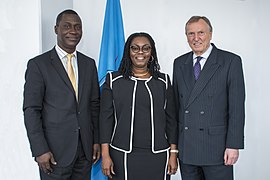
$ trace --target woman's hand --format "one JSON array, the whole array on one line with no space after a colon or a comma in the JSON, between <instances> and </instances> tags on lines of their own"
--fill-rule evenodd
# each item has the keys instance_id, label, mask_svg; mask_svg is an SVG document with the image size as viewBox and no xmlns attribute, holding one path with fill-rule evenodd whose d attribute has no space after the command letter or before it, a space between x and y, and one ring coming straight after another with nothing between
<instances>
[{"instance_id":1,"label":"woman's hand","mask_svg":"<svg viewBox=\"0 0 270 180\"><path fill-rule=\"evenodd\" d=\"M170 152L170 155L168 165L168 172L166 172L170 175L172 175L176 173L178 168L177 157L177 153L173 152Z\"/></svg>"},{"instance_id":2,"label":"woman's hand","mask_svg":"<svg viewBox=\"0 0 270 180\"><path fill-rule=\"evenodd\" d=\"M112 178L112 175L116 175L115 174L113 167L114 167L113 162L110 156L103 156L102 159L102 170L103 174L109 177L110 178Z\"/></svg>"},{"instance_id":3,"label":"woman's hand","mask_svg":"<svg viewBox=\"0 0 270 180\"><path fill-rule=\"evenodd\" d=\"M103 144L101 145L102 151L102 170L103 174L111 179L113 174L114 175L115 175L113 162L110 156L109 151L109 144Z\"/></svg>"}]
</instances>

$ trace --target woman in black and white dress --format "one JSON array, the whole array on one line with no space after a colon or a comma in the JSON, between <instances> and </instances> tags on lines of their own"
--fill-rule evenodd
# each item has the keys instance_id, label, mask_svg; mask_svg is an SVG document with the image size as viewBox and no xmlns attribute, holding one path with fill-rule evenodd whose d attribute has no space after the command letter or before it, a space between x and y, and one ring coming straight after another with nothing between
<instances>
[{"instance_id":1,"label":"woman in black and white dress","mask_svg":"<svg viewBox=\"0 0 270 180\"><path fill-rule=\"evenodd\" d=\"M175 174L177 170L177 124L175 112L174 97L169 76L160 72L154 40L148 33L135 33L130 35L125 44L123 57L118 71L107 74L105 83L102 88L100 120L100 141L102 145L102 170L105 175L114 180L147 180L151 179L158 180L169 180L171 174Z\"/></svg>"}]
</instances>

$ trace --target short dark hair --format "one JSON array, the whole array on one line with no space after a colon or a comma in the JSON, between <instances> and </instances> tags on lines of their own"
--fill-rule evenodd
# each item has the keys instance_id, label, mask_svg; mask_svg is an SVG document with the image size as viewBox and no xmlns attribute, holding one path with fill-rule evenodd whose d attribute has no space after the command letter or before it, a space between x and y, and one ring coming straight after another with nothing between
<instances>
[{"instance_id":1,"label":"short dark hair","mask_svg":"<svg viewBox=\"0 0 270 180\"><path fill-rule=\"evenodd\" d=\"M134 38L139 37L145 37L149 40L151 47L151 58L148 63L148 68L150 73L154 78L158 78L160 67L158 63L158 60L156 50L155 43L153 39L148 33L142 32L138 32L130 35L127 40L124 47L124 51L120 66L118 70L125 78L132 76L132 62L130 58L130 45Z\"/></svg>"},{"instance_id":2,"label":"short dark hair","mask_svg":"<svg viewBox=\"0 0 270 180\"><path fill-rule=\"evenodd\" d=\"M69 9L68 9L66 10L65 10L58 14L57 18L56 19L56 25L60 25L59 24L62 19L62 16L65 14L74 14L78 16L80 15L76 14L78 13L73 10Z\"/></svg>"},{"instance_id":3,"label":"short dark hair","mask_svg":"<svg viewBox=\"0 0 270 180\"><path fill-rule=\"evenodd\" d=\"M209 27L209 31L212 32L213 32L213 28L211 24L209 19L207 17L203 16L192 16L187 22L185 26L185 31L187 34L187 28L188 24L192 23L197 22L201 19L205 21L208 25Z\"/></svg>"}]
</instances>

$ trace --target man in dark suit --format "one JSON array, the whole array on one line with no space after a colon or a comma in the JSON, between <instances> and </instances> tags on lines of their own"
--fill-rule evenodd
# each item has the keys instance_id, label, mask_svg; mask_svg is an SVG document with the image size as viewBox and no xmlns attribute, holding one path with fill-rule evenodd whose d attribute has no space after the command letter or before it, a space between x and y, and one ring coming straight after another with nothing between
<instances>
[{"instance_id":1,"label":"man in dark suit","mask_svg":"<svg viewBox=\"0 0 270 180\"><path fill-rule=\"evenodd\" d=\"M25 124L33 156L38 164L40 169L40 178L46 180L89 180L92 163L98 161L100 154L100 148L98 142L99 93L99 87L97 77L97 72L94 60L75 50L82 36L82 23L78 14L72 10L65 10L58 15L56 20L55 31L57 38L57 45L51 50L28 61L25 77L26 80L24 88L24 102L23 107Z\"/></svg>"},{"instance_id":2,"label":"man in dark suit","mask_svg":"<svg viewBox=\"0 0 270 180\"><path fill-rule=\"evenodd\" d=\"M173 85L176 97L178 113L179 137L178 143L181 175L183 180L198 180L202 179L211 180L233 180L233 164L235 164L239 155L239 149L244 149L244 110L245 92L242 66L240 57L232 53L218 49L215 45L210 43L212 36L212 27L210 22L206 17L194 16L187 21L185 29L187 39L192 51L177 58L174 63L173 78Z\"/></svg>"}]
</instances>

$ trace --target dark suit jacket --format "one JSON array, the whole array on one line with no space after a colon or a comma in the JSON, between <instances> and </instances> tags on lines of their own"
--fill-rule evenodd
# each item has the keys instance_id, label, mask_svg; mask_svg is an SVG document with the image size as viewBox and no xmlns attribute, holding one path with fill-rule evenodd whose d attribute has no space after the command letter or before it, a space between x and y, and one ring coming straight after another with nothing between
<instances>
[{"instance_id":1,"label":"dark suit jacket","mask_svg":"<svg viewBox=\"0 0 270 180\"><path fill-rule=\"evenodd\" d=\"M75 92L64 67L56 52L55 47L51 50L30 60L29 60L25 76L24 97L23 107L25 124L32 152L33 158L50 151L53 153L55 159L59 166L65 166L71 163L75 156L77 149L79 134L82 142L86 157L90 162L92 159L92 144L98 142L99 91L99 87L97 77L97 72L94 60L78 52L77 53L79 82L78 89L79 102L76 101Z\"/></svg>"},{"instance_id":2,"label":"dark suit jacket","mask_svg":"<svg viewBox=\"0 0 270 180\"><path fill-rule=\"evenodd\" d=\"M193 51L179 57L174 61L173 80L173 85L177 103L179 127L179 156L182 161L187 164L200 165L211 165L222 164L225 148L243 149L244 145L244 109L245 93L243 73L241 62L241 58L235 54L218 49L212 43L213 49L205 64L197 82L195 82L193 72Z\"/></svg>"},{"instance_id":3,"label":"dark suit jacket","mask_svg":"<svg viewBox=\"0 0 270 180\"><path fill-rule=\"evenodd\" d=\"M124 78L119 72L107 73L106 80L102 88L101 104L100 123L100 143L109 143L114 148L120 151L129 153L132 151L133 143L133 138L134 118L133 114L136 108L136 103L135 101L136 97L137 79L133 77L129 78ZM153 134L152 141L152 152L157 153L166 151L169 147L169 144L177 144L177 123L175 115L175 106L173 92L168 75L161 73L157 79L152 77L145 82L151 101L149 111L154 112L151 116L152 121L151 123L152 127L151 130Z\"/></svg>"}]
</instances>

